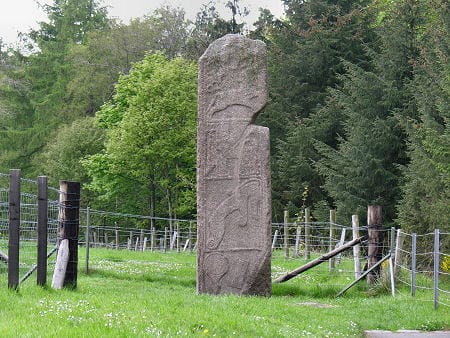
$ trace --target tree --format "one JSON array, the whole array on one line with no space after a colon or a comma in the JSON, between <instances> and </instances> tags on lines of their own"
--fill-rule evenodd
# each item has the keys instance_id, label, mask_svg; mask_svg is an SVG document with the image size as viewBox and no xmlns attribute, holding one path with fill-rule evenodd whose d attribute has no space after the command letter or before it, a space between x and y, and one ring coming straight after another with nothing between
<instances>
[{"instance_id":1,"label":"tree","mask_svg":"<svg viewBox=\"0 0 450 338\"><path fill-rule=\"evenodd\" d=\"M25 53L21 51L15 51L13 65L5 73L6 78L0 86L1 97L0 104L9 112L8 116L0 116L0 123L3 136L0 142L0 147L4 163L12 167L19 167L23 169L25 174L38 174L33 169L30 159L42 150L51 132L63 121L70 122L82 115L77 112L69 111L65 104L67 99L66 88L69 79L75 70L70 62L66 58L71 45L84 43L87 33L92 30L104 27L107 21L105 9L99 7L98 2L93 0L55 0L52 5L44 5L43 7L48 16L49 22L40 22L40 29L31 31L27 36L30 50Z\"/></svg>"},{"instance_id":2,"label":"tree","mask_svg":"<svg viewBox=\"0 0 450 338\"><path fill-rule=\"evenodd\" d=\"M344 77L342 88L332 92L334 100L330 100L329 110L341 109L340 115L344 117L343 126L343 132L336 149L322 142L316 141L316 148L323 157L315 164L325 179L324 186L326 190L333 199L339 214L343 219L349 220L352 214L358 214L362 220L366 214L367 204L383 205L383 220L388 224L392 222L395 217L395 203L399 196L399 173L398 165L403 150L402 141L398 134L397 120L393 118L387 98L392 89L382 78L373 72L365 71L355 65L349 65L347 73Z\"/></svg>"},{"instance_id":3,"label":"tree","mask_svg":"<svg viewBox=\"0 0 450 338\"><path fill-rule=\"evenodd\" d=\"M404 0L396 3L388 10L377 28L380 43L367 53L372 57L371 66L368 71L350 64L342 83L342 88L334 92L331 109L341 109L345 115L344 132L335 148L318 143L317 148L324 157L318 164L318 168L325 177L325 187L333 198L338 208L346 217L350 217L350 213L357 213L363 218L367 204L382 204L384 212L384 223L389 224L396 220L396 211L394 207L399 202L402 172L398 169L408 162L405 141L406 135L397 121L415 117L417 110L409 84L413 79L413 66L418 60L418 40L421 34L424 15L423 4L416 1Z\"/></svg>"},{"instance_id":4,"label":"tree","mask_svg":"<svg viewBox=\"0 0 450 338\"><path fill-rule=\"evenodd\" d=\"M114 91L114 85L121 74L127 74L134 63L142 60L147 52L163 51L169 58L173 58L184 53L188 33L187 28L188 22L184 19L185 14L184 10L166 6L157 9L150 15L131 20L129 24L125 24L115 21L111 21L108 27L99 31L92 31L87 35L85 43L72 45L67 56L77 71L73 73L66 87L66 106L68 110L85 115L92 115L99 110L102 104L110 99Z\"/></svg>"},{"instance_id":5,"label":"tree","mask_svg":"<svg viewBox=\"0 0 450 338\"><path fill-rule=\"evenodd\" d=\"M116 87L116 94L110 102L104 105L97 115L98 124L107 129L106 151L91 158L85 163L93 179L92 189L101 193L105 199L117 204L119 210L154 215L157 210L159 215L192 215L195 211L195 160L197 77L196 64L187 62L179 57L172 60L161 54L149 54L140 62L135 64L129 74L121 77Z\"/></svg>"},{"instance_id":6,"label":"tree","mask_svg":"<svg viewBox=\"0 0 450 338\"><path fill-rule=\"evenodd\" d=\"M196 16L195 22L188 41L186 55L189 59L196 60L200 57L211 43L217 39L227 34L233 33L238 34L242 34L244 25L243 23L237 23L236 17L244 17L248 15L248 11L245 7L241 9L240 5L238 0L230 1L227 2L226 7L230 9L232 13L232 19L228 21L220 17L216 7L216 3L214 0L210 0L207 4L204 4Z\"/></svg>"},{"instance_id":7,"label":"tree","mask_svg":"<svg viewBox=\"0 0 450 338\"><path fill-rule=\"evenodd\" d=\"M410 161L404 168L404 183L402 187L403 196L397 204L398 216L397 220L401 227L409 231L423 234L433 232L434 228L448 229L448 221L450 217L450 207L448 202L450 198L450 166L449 162L450 136L449 118L450 94L450 68L448 60L450 47L449 38L449 7L442 1L435 0L426 2L425 21L421 30L421 37L417 44L421 54L414 66L413 71L414 78L410 85L411 92L414 93L413 101L417 107L417 115L403 120L408 138L408 153ZM446 241L443 248L450 248L450 241Z\"/></svg>"},{"instance_id":8,"label":"tree","mask_svg":"<svg viewBox=\"0 0 450 338\"><path fill-rule=\"evenodd\" d=\"M90 181L86 170L82 165L82 160L88 156L99 153L103 150L104 140L104 130L94 126L94 117L86 117L74 121L70 124L60 126L49 139L42 153L34 159L42 174L48 175L50 179L49 183L56 186L61 179L77 181L82 183L82 187ZM83 201L86 203L88 199L86 194L82 194Z\"/></svg>"},{"instance_id":9,"label":"tree","mask_svg":"<svg viewBox=\"0 0 450 338\"><path fill-rule=\"evenodd\" d=\"M283 214L282 209L293 204L299 207L303 202L305 189L308 189L307 203L311 206L316 203L330 200L326 192L322 188L322 179L313 164L320 156L312 146L312 137L327 137L321 141L334 145L340 126L333 123L340 117L320 112L327 100L328 88L333 88L338 82L338 76L345 72L344 62L351 62L365 67L369 59L366 53L366 46L371 44L373 38L371 13L363 6L365 2L360 2L312 0L308 1L284 1L286 10L286 19L276 20L266 11L261 12L255 36L264 40L268 46L269 60L269 105L259 117L258 122L270 128L271 132L273 200L273 216L280 221ZM321 129L318 135L313 131ZM324 131L325 126L330 129Z\"/></svg>"}]
</instances>

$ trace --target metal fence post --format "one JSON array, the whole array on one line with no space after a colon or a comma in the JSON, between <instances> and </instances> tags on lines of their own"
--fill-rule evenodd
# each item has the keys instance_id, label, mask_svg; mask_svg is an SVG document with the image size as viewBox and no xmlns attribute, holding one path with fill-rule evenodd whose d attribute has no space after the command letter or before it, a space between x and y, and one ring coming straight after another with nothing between
<instances>
[{"instance_id":1,"label":"metal fence post","mask_svg":"<svg viewBox=\"0 0 450 338\"><path fill-rule=\"evenodd\" d=\"M86 209L86 228L85 235L86 249L85 260L86 274L90 273L89 272L89 259L90 239L90 209L89 205Z\"/></svg>"},{"instance_id":2,"label":"metal fence post","mask_svg":"<svg viewBox=\"0 0 450 338\"><path fill-rule=\"evenodd\" d=\"M435 229L434 234L434 309L437 310L439 301L438 300L439 273L439 229Z\"/></svg>"},{"instance_id":3,"label":"metal fence post","mask_svg":"<svg viewBox=\"0 0 450 338\"><path fill-rule=\"evenodd\" d=\"M418 234L414 233L412 235L412 248L411 267L411 294L414 298L415 294L415 291L416 287L415 282L416 284L416 245L417 235Z\"/></svg>"},{"instance_id":4,"label":"metal fence post","mask_svg":"<svg viewBox=\"0 0 450 338\"><path fill-rule=\"evenodd\" d=\"M47 248L48 226L48 187L47 183L48 181L46 176L39 176L37 181L38 185L38 212L37 235L37 285L45 286L47 277Z\"/></svg>"},{"instance_id":5,"label":"metal fence post","mask_svg":"<svg viewBox=\"0 0 450 338\"><path fill-rule=\"evenodd\" d=\"M20 229L20 169L12 169L10 172L9 206L9 211L8 256L8 287L12 289L17 289L19 284L19 251Z\"/></svg>"},{"instance_id":6,"label":"metal fence post","mask_svg":"<svg viewBox=\"0 0 450 338\"><path fill-rule=\"evenodd\" d=\"M288 224L289 212L286 210L284 210L284 245L285 259L288 259L289 257L289 244L288 231Z\"/></svg>"}]
</instances>

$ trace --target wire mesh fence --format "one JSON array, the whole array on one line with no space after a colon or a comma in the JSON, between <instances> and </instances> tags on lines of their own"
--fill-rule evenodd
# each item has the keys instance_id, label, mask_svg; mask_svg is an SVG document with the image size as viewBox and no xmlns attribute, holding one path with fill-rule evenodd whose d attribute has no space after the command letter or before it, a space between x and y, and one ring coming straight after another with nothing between
<instances>
[{"instance_id":1,"label":"wire mesh fence","mask_svg":"<svg viewBox=\"0 0 450 338\"><path fill-rule=\"evenodd\" d=\"M37 259L37 246L38 204L37 181L20 178L20 216L19 239L19 276L20 282L29 276L30 272L35 270ZM0 263L0 283L6 282L8 273L8 259L9 245L8 241L9 237L10 203L9 174L0 174L0 256L4 258ZM47 211L48 222L47 223L47 241L48 245L47 252L49 253L55 248L57 240L58 213L59 207L57 189L50 189L48 197L49 199Z\"/></svg>"},{"instance_id":2,"label":"wire mesh fence","mask_svg":"<svg viewBox=\"0 0 450 338\"><path fill-rule=\"evenodd\" d=\"M434 233L430 233L419 235L406 233L400 231L400 236L404 237L402 246L397 249L395 267L397 271L396 276L397 282L408 287L412 296L415 296L417 292L426 291L433 293L433 298L428 300L434 303L435 309L440 305L450 308L450 288L448 287L450 282L450 254L442 250L445 246L442 244L449 239L450 233L442 232L441 234L437 228ZM416 245L421 242L423 245Z\"/></svg>"},{"instance_id":3,"label":"wire mesh fence","mask_svg":"<svg viewBox=\"0 0 450 338\"><path fill-rule=\"evenodd\" d=\"M287 259L296 260L299 266L319 257L341 246L361 235L366 239L317 266L314 270L317 285L341 289L363 274L368 267L369 253L369 227L356 225L346 226L337 224L332 221L324 222L296 221L292 222L287 219L285 223L272 223L272 249L276 257L283 256ZM194 252L196 248L197 224L196 220L162 218L86 209L80 209L79 220L80 227L78 244L86 250L86 269L89 263L89 248L104 248L114 250L130 250L144 252ZM377 248L380 256L392 255L392 264L397 283L408 286L413 296L421 290L433 292L434 296L429 299L437 305L450 306L450 256L443 243L448 243L450 234L445 232L416 235L408 234L398 230L379 228ZM21 179L20 210L20 246L19 269L21 281L36 267L37 248L38 198L36 180ZM7 255L8 251L9 201L9 174L0 174L0 284L5 286L8 272ZM62 206L59 200L60 189L48 188L48 223L47 252L51 253L58 241L58 215ZM287 271L272 265L273 277L277 278ZM53 258L49 264L55 264ZM387 262L383 268L387 271ZM94 265L90 268L101 268Z\"/></svg>"}]
</instances>

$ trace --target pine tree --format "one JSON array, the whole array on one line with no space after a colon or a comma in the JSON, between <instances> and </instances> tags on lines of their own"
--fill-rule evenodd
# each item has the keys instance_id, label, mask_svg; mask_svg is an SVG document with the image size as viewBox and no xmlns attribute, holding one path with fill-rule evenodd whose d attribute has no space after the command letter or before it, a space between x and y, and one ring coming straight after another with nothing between
<instances>
[{"instance_id":1,"label":"pine tree","mask_svg":"<svg viewBox=\"0 0 450 338\"><path fill-rule=\"evenodd\" d=\"M397 122L390 111L386 98L392 88L381 77L370 71L365 71L359 67L349 64L347 73L344 78L342 88L333 92L333 96L341 109L341 114L344 118L343 127L343 133L336 149L316 140L316 148L323 157L316 163L319 171L325 178L324 187L333 199L338 211L339 217L349 221L352 214L358 214L363 220L368 204L374 204L383 205L384 219L389 224L394 218L394 206L399 194L397 161L402 150L401 141L397 132ZM332 105L329 109L337 109Z\"/></svg>"},{"instance_id":2,"label":"pine tree","mask_svg":"<svg viewBox=\"0 0 450 338\"><path fill-rule=\"evenodd\" d=\"M370 16L363 11L363 2L359 4L343 1L309 0L311 1L286 1L286 20L274 20L268 12L263 12L258 23L257 32L266 43L269 51L269 65L270 103L258 119L258 123L268 126L271 132L273 199L273 215L281 220L283 208L290 203L300 206L304 191L308 186L308 197L307 202L311 205L320 201L328 200L327 194L321 189L322 179L312 164L320 157L312 146L312 136L320 138L313 129L320 130L320 134L327 138L330 131L338 132L333 126L336 119L331 115L324 124L321 120L313 117L324 105L327 99L328 88L333 87L338 83L338 75L345 71L344 60L365 66L368 60L364 45L371 42ZM330 129L324 130L325 123Z\"/></svg>"},{"instance_id":3,"label":"pine tree","mask_svg":"<svg viewBox=\"0 0 450 338\"><path fill-rule=\"evenodd\" d=\"M15 64L6 73L7 80L0 85L0 89L2 93L0 105L7 107L9 115L0 117L0 125L6 125L2 131L3 136L0 142L0 149L3 165L21 168L26 175L34 174L31 158L42 150L51 132L56 129L59 124L72 121L80 116L79 112L68 111L65 104L67 99L66 90L67 83L75 70L70 61L66 58L71 46L84 43L88 32L97 29L103 28L107 24L106 10L100 7L98 1L92 0L55 0L52 5L43 5L44 10L48 16L49 21L40 23L39 29L30 32L27 36L30 49L26 53L15 51Z\"/></svg>"},{"instance_id":4,"label":"pine tree","mask_svg":"<svg viewBox=\"0 0 450 338\"><path fill-rule=\"evenodd\" d=\"M409 232L424 233L432 232L434 228L439 228L443 231L449 231L450 207L450 128L449 124L450 114L449 110L450 104L450 64L449 59L450 45L449 41L450 25L450 10L444 1L434 0L427 2L426 20L419 43L420 57L414 68L414 79L410 85L411 90L414 94L414 102L417 106L417 116L409 119L405 124L408 136L408 154L411 160L404 170L405 178L403 189L403 196L398 205L398 223ZM450 240L443 246L450 249Z\"/></svg>"},{"instance_id":5,"label":"pine tree","mask_svg":"<svg viewBox=\"0 0 450 338\"><path fill-rule=\"evenodd\" d=\"M413 80L413 66L418 56L417 42L423 17L422 4L415 1L406 0L395 3L378 26L379 46L368 52L373 59L371 68L365 69L349 64L347 73L342 82L342 88L333 93L332 109L341 108L345 117L344 132L336 147L331 147L318 142L316 147L324 157L318 164L319 169L325 178L325 188L333 198L339 212L349 219L351 213L358 213L363 220L367 204L381 204L384 211L384 223L391 224L396 218L395 206L400 198L401 173L399 167L406 164L405 134L397 121L414 115L416 110L408 84Z\"/></svg>"}]
</instances>

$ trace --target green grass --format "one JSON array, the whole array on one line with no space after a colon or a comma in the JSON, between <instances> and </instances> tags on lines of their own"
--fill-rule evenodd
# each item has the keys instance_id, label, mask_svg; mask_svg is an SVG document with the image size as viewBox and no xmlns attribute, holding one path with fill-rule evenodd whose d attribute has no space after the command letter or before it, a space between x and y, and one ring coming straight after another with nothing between
<instances>
[{"instance_id":1,"label":"green grass","mask_svg":"<svg viewBox=\"0 0 450 338\"><path fill-rule=\"evenodd\" d=\"M369 329L397 330L404 329L436 330L450 328L450 309L442 305L436 312L433 308L432 295L428 292L419 291L413 299L407 289L401 289L393 299L381 284L375 292L368 292L364 281L340 298L333 297L349 281L340 274L327 274L326 267L314 269L283 284L273 284L273 297L241 297L232 295L216 296L196 294L196 256L191 254L162 253L145 253L99 249L90 249L92 271L87 276L83 271L84 253L80 250L80 269L77 290L56 290L35 286L35 274L23 284L18 292L7 290L5 274L0 271L0 337L105 337L155 336L278 337L328 337L361 336L363 331ZM272 263L274 277L301 265L304 261L291 259L286 261L277 252ZM52 278L49 271L49 285ZM447 283L444 289L450 289Z\"/></svg>"}]
</instances>

